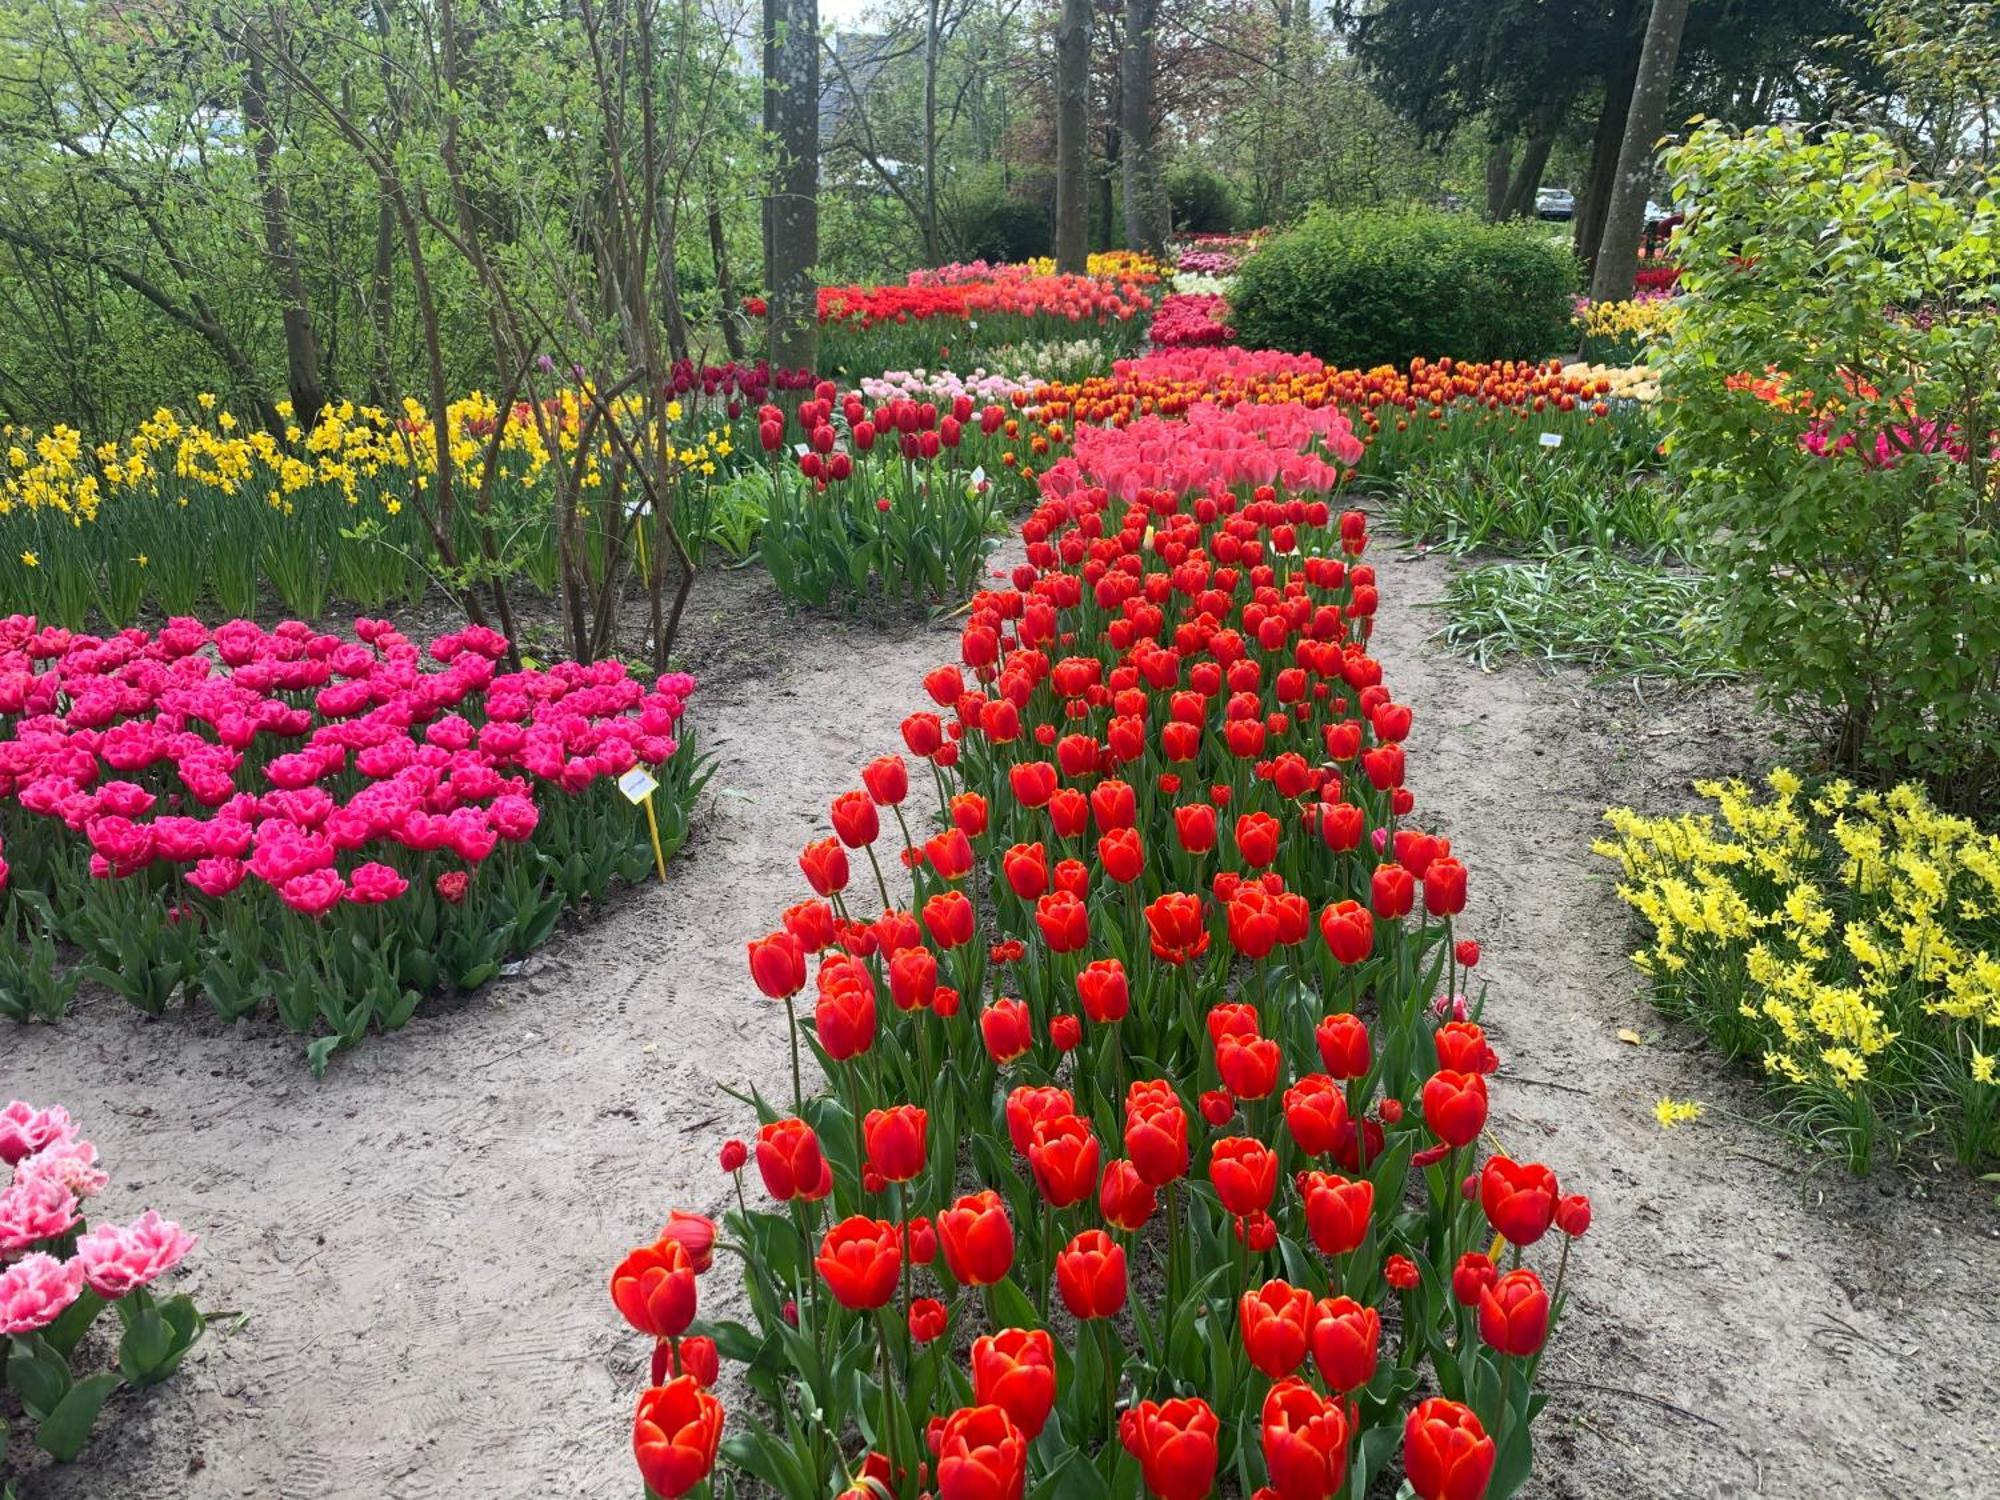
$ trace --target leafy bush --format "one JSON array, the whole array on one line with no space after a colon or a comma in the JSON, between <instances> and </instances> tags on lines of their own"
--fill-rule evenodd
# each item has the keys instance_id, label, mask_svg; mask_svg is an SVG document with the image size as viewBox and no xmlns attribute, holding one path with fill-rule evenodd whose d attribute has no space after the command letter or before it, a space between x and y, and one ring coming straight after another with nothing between
<instances>
[{"instance_id":1,"label":"leafy bush","mask_svg":"<svg viewBox=\"0 0 2000 1500\"><path fill-rule=\"evenodd\" d=\"M962 189L951 209L951 228L966 260L982 259L993 262L1020 262L1052 253L1052 214L1048 198L1008 188L997 171L981 175Z\"/></svg>"},{"instance_id":2,"label":"leafy bush","mask_svg":"<svg viewBox=\"0 0 2000 1500\"><path fill-rule=\"evenodd\" d=\"M1329 361L1365 367L1442 355L1464 360L1537 359L1573 343L1570 298L1577 284L1577 267L1568 252L1532 230L1437 212L1333 214L1322 210L1254 253L1243 267L1231 302L1240 339L1247 346L1311 352Z\"/></svg>"},{"instance_id":3,"label":"leafy bush","mask_svg":"<svg viewBox=\"0 0 2000 1500\"><path fill-rule=\"evenodd\" d=\"M1165 185L1174 231L1179 234L1213 234L1230 232L1237 226L1239 211L1235 191L1227 178L1213 168L1198 163L1188 162L1176 165L1166 176Z\"/></svg>"},{"instance_id":4,"label":"leafy bush","mask_svg":"<svg viewBox=\"0 0 2000 1500\"><path fill-rule=\"evenodd\" d=\"M1835 764L1889 779L1918 774L1948 803L1971 807L2000 785L2000 544L1994 535L1993 460L2000 433L2000 328L1993 288L2000 275L2000 175L1966 190L1912 179L1883 139L1837 131L1815 140L1778 128L1739 135L1708 125L1668 155L1680 200L1697 205L1677 237L1684 292L1678 330L1662 356L1671 451L1701 529L1713 532L1723 625L1778 706L1831 726Z\"/></svg>"},{"instance_id":5,"label":"leafy bush","mask_svg":"<svg viewBox=\"0 0 2000 1500\"><path fill-rule=\"evenodd\" d=\"M1937 1130L1968 1166L2000 1154L2000 1074L1990 1051L2000 1011L2000 838L1938 811L1914 782L1876 793L1839 779L1808 795L1797 776L1780 769L1768 778L1773 797L1760 802L1741 781L1697 786L1720 815L1650 818L1622 808L1606 814L1618 837L1596 846L1624 867L1620 893L1651 930L1635 961L1653 980L1656 1003L1699 1024L1726 1053L1759 1063L1797 1123L1837 1147L1857 1171L1867 1169L1879 1138L1903 1139Z\"/></svg>"}]
</instances>

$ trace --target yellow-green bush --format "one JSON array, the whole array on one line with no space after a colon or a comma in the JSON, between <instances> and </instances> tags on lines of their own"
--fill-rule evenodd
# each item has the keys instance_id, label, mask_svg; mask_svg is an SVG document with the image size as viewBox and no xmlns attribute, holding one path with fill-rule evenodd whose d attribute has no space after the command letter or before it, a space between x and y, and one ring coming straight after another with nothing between
<instances>
[{"instance_id":1,"label":"yellow-green bush","mask_svg":"<svg viewBox=\"0 0 2000 1500\"><path fill-rule=\"evenodd\" d=\"M1696 1022L1723 1050L1759 1065L1798 1124L1841 1148L1857 1171L1866 1169L1879 1140L1899 1145L1936 1130L1967 1165L2000 1153L2000 839L1936 808L1915 783L1875 792L1835 779L1810 790L1782 768L1771 773L1765 798L1740 781L1696 784L1715 812L1656 818L1617 808L1605 815L1616 836L1594 846L1624 868L1619 894L1638 914L1649 940L1634 956L1663 1008Z\"/></svg>"}]
</instances>

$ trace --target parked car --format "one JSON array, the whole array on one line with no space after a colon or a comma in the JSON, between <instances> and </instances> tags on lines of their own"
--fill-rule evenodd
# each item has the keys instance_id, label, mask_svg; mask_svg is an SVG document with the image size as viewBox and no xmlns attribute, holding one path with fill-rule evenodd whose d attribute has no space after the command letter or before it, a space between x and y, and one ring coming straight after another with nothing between
<instances>
[{"instance_id":1,"label":"parked car","mask_svg":"<svg viewBox=\"0 0 2000 1500\"><path fill-rule=\"evenodd\" d=\"M1573 217L1576 209L1575 195L1568 189L1544 187L1536 192L1535 209L1538 219L1565 220Z\"/></svg>"}]
</instances>

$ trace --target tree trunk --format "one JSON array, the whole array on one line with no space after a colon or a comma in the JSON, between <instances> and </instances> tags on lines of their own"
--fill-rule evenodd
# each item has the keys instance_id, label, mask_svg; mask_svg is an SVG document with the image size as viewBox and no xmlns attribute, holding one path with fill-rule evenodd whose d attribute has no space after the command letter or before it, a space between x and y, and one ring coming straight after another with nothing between
<instances>
[{"instance_id":1,"label":"tree trunk","mask_svg":"<svg viewBox=\"0 0 2000 1500\"><path fill-rule=\"evenodd\" d=\"M937 201L937 83L939 36L939 0L927 0L923 79L924 87L923 116L924 236L927 264L933 267L941 263Z\"/></svg>"},{"instance_id":2,"label":"tree trunk","mask_svg":"<svg viewBox=\"0 0 2000 1500\"><path fill-rule=\"evenodd\" d=\"M1643 37L1634 32L1627 47L1615 54L1603 77L1604 100L1594 136L1589 176L1576 208L1573 250L1584 267L1586 283L1594 262L1616 176L1619 151L1630 106ZM1632 18L1631 0L1625 0L1618 13L1621 23L1629 24Z\"/></svg>"},{"instance_id":3,"label":"tree trunk","mask_svg":"<svg viewBox=\"0 0 2000 1500\"><path fill-rule=\"evenodd\" d=\"M1689 10L1689 0L1654 0L1620 153L1617 173L1592 274L1592 300L1624 300L1633 292L1638 249L1653 168L1655 144L1662 131L1680 42Z\"/></svg>"},{"instance_id":4,"label":"tree trunk","mask_svg":"<svg viewBox=\"0 0 2000 1500\"><path fill-rule=\"evenodd\" d=\"M1513 143L1511 138L1493 140L1487 158L1485 176L1486 214L1489 220L1499 220L1505 217L1505 209L1512 172Z\"/></svg>"},{"instance_id":5,"label":"tree trunk","mask_svg":"<svg viewBox=\"0 0 2000 1500\"><path fill-rule=\"evenodd\" d=\"M282 316L288 365L288 388L294 422L308 432L314 427L325 400L318 343L289 220L288 196L275 168L279 144L270 114L265 77L258 46L247 47L246 68L240 99L245 124L253 139L253 166L259 192L267 258L283 307Z\"/></svg>"},{"instance_id":6,"label":"tree trunk","mask_svg":"<svg viewBox=\"0 0 2000 1500\"><path fill-rule=\"evenodd\" d=\"M1155 38L1159 0L1125 0L1124 37L1120 55L1121 149L1121 181L1125 220L1125 243L1129 248L1157 256L1164 253L1166 236L1153 122L1156 65Z\"/></svg>"},{"instance_id":7,"label":"tree trunk","mask_svg":"<svg viewBox=\"0 0 2000 1500\"><path fill-rule=\"evenodd\" d=\"M1535 201L1553 145L1553 135L1538 124L1529 138L1517 171L1509 185L1500 217L1506 219L1532 216Z\"/></svg>"},{"instance_id":8,"label":"tree trunk","mask_svg":"<svg viewBox=\"0 0 2000 1500\"><path fill-rule=\"evenodd\" d=\"M707 228L719 301L719 320L728 353L732 361L742 361L744 353L741 325L742 312L735 292L727 253L722 212L711 186L707 194L705 205Z\"/></svg>"},{"instance_id":9,"label":"tree trunk","mask_svg":"<svg viewBox=\"0 0 2000 1500\"><path fill-rule=\"evenodd\" d=\"M1063 0L1056 42L1057 149L1057 182L1055 228L1055 258L1058 271L1080 275L1087 271L1089 168L1088 127L1089 73L1092 15L1090 0Z\"/></svg>"},{"instance_id":10,"label":"tree trunk","mask_svg":"<svg viewBox=\"0 0 2000 1500\"><path fill-rule=\"evenodd\" d=\"M766 0L766 97L777 154L766 210L768 230L767 263L770 359L774 369L817 369L818 346L816 265L818 258L818 158L819 50L817 0Z\"/></svg>"},{"instance_id":11,"label":"tree trunk","mask_svg":"<svg viewBox=\"0 0 2000 1500\"><path fill-rule=\"evenodd\" d=\"M1116 242L1116 194L1114 183L1119 176L1122 145L1118 129L1114 125L1106 129L1104 157L1101 168L1094 169L1092 174L1093 226L1090 243L1093 248L1108 249Z\"/></svg>"}]
</instances>

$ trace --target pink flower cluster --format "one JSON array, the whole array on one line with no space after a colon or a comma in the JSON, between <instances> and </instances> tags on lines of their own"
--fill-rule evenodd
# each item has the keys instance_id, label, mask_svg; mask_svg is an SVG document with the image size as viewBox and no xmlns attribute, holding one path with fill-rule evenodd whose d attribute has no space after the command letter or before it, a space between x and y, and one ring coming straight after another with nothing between
<instances>
[{"instance_id":1,"label":"pink flower cluster","mask_svg":"<svg viewBox=\"0 0 2000 1500\"><path fill-rule=\"evenodd\" d=\"M41 1109L16 1100L0 1111L0 1161L10 1169L10 1182L0 1193L0 1336L33 1332L56 1320L87 1287L113 1301L146 1287L177 1265L196 1244L196 1238L150 1209L131 1225L93 1227L77 1238L73 1255L60 1255L63 1239L82 1224L81 1203L103 1191L109 1177L97 1164L96 1147L80 1137L68 1113L60 1107Z\"/></svg>"},{"instance_id":2,"label":"pink flower cluster","mask_svg":"<svg viewBox=\"0 0 2000 1500\"><path fill-rule=\"evenodd\" d=\"M1179 272L1192 275L1202 275L1226 278L1235 275L1241 264L1240 256L1221 250L1190 250L1180 253L1175 266Z\"/></svg>"},{"instance_id":3,"label":"pink flower cluster","mask_svg":"<svg viewBox=\"0 0 2000 1500\"><path fill-rule=\"evenodd\" d=\"M1222 346L1234 343L1235 331L1225 320L1227 315L1226 299L1217 293L1184 293L1166 296L1161 301L1151 328L1151 337L1154 344L1162 348Z\"/></svg>"},{"instance_id":4,"label":"pink flower cluster","mask_svg":"<svg viewBox=\"0 0 2000 1500\"><path fill-rule=\"evenodd\" d=\"M202 895L219 899L253 876L295 910L319 917L343 902L367 906L397 899L409 886L395 859L438 852L476 866L501 844L527 841L541 818L536 795L545 784L572 796L641 764L658 765L676 751L674 731L695 681L680 673L646 688L615 662L504 672L505 638L476 626L436 638L425 653L386 621L359 619L352 641L291 621L268 631L244 619L215 628L178 618L153 635L133 628L103 639L12 617L0 625L0 825L11 808L60 824L89 841L92 878L121 879L166 864Z\"/></svg>"},{"instance_id":5,"label":"pink flower cluster","mask_svg":"<svg viewBox=\"0 0 2000 1500\"><path fill-rule=\"evenodd\" d=\"M1230 488L1281 484L1291 494L1325 494L1339 484L1343 468L1357 463L1365 449L1343 414L1334 407L1311 409L1296 403L1226 407L1204 402L1190 407L1179 421L1150 415L1120 427L1081 426L1076 431L1073 452L1043 476L1044 494L1063 497L1097 485L1128 505L1144 490L1227 492Z\"/></svg>"},{"instance_id":6,"label":"pink flower cluster","mask_svg":"<svg viewBox=\"0 0 2000 1500\"><path fill-rule=\"evenodd\" d=\"M1816 421L1800 440L1802 448L1820 458L1855 452L1868 468L1893 468L1900 459L1913 454L1942 453L1954 463L1965 463L1969 450L1958 425L1927 420L1912 426L1898 426L1875 434L1871 444L1864 444L1861 436L1850 430L1835 436L1831 422Z\"/></svg>"}]
</instances>

